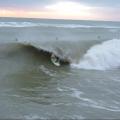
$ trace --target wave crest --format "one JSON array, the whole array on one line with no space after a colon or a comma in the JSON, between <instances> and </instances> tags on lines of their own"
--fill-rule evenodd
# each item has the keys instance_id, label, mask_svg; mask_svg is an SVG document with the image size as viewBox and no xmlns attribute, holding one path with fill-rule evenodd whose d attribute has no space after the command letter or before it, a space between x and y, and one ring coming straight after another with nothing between
<instances>
[{"instance_id":1,"label":"wave crest","mask_svg":"<svg viewBox=\"0 0 120 120\"><path fill-rule=\"evenodd\" d=\"M88 24L90 25L86 24L81 24L83 23L79 24L71 24L73 23L69 24L55 23L51 23L37 22L0 22L0 27L50 27L65 28L120 28L119 26L114 26L106 25L102 24L104 25L96 25Z\"/></svg>"}]
</instances>

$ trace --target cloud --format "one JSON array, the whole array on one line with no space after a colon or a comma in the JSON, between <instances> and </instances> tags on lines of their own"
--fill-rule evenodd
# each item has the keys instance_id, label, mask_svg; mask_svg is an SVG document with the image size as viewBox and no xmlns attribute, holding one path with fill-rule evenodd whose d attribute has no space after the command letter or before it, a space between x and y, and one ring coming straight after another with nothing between
<instances>
[{"instance_id":1,"label":"cloud","mask_svg":"<svg viewBox=\"0 0 120 120\"><path fill-rule=\"evenodd\" d=\"M66 18L73 19L88 19L107 20L120 20L119 14L120 8L120 0L0 0L0 16L4 16L8 15L7 13L12 16L17 16L18 14L18 13L22 15L29 17L37 17L54 18L63 18L68 19Z\"/></svg>"},{"instance_id":2,"label":"cloud","mask_svg":"<svg viewBox=\"0 0 120 120\"><path fill-rule=\"evenodd\" d=\"M92 13L94 14L94 19L108 20L119 21L120 21L120 17L119 14L120 8L118 7L119 8L105 7L96 7Z\"/></svg>"},{"instance_id":3,"label":"cloud","mask_svg":"<svg viewBox=\"0 0 120 120\"><path fill-rule=\"evenodd\" d=\"M53 4L59 2L74 2L87 5L87 6L96 7L111 7L113 8L120 7L120 0L0 0L0 8L12 8L27 9L33 9L44 8L45 6Z\"/></svg>"},{"instance_id":4,"label":"cloud","mask_svg":"<svg viewBox=\"0 0 120 120\"><path fill-rule=\"evenodd\" d=\"M54 2L54 0L0 0L0 8L11 8L26 9L37 9L35 8L39 9L37 8L43 8L44 6Z\"/></svg>"},{"instance_id":5,"label":"cloud","mask_svg":"<svg viewBox=\"0 0 120 120\"><path fill-rule=\"evenodd\" d=\"M82 3L93 6L94 7L120 7L120 0L69 0L67 1L72 1Z\"/></svg>"}]
</instances>

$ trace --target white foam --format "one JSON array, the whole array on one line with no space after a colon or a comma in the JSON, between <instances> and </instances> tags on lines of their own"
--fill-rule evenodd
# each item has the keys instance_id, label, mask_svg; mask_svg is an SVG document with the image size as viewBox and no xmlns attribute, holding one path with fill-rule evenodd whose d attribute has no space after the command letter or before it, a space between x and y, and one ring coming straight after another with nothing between
<instances>
[{"instance_id":1,"label":"white foam","mask_svg":"<svg viewBox=\"0 0 120 120\"><path fill-rule=\"evenodd\" d=\"M120 67L120 40L118 39L114 39L112 40L106 41L101 44L96 45L90 48L87 52L83 57L84 58L80 59L79 64L72 64L72 67L80 68L81 69L89 69L100 70L104 70L115 69Z\"/></svg>"},{"instance_id":2,"label":"white foam","mask_svg":"<svg viewBox=\"0 0 120 120\"><path fill-rule=\"evenodd\" d=\"M120 28L119 26L110 26L108 25L109 26L105 25L94 25L80 24L65 24L59 23L57 24L53 23L49 23L37 22L39 23L35 22L0 22L0 27L34 27L38 26L47 27L53 27L68 28Z\"/></svg>"},{"instance_id":3,"label":"white foam","mask_svg":"<svg viewBox=\"0 0 120 120\"><path fill-rule=\"evenodd\" d=\"M34 120L41 119L45 119L43 117L41 118L40 116L36 115L24 115L24 119L29 120Z\"/></svg>"},{"instance_id":4,"label":"white foam","mask_svg":"<svg viewBox=\"0 0 120 120\"><path fill-rule=\"evenodd\" d=\"M0 22L0 27L29 27L36 26L38 25L31 22Z\"/></svg>"}]
</instances>

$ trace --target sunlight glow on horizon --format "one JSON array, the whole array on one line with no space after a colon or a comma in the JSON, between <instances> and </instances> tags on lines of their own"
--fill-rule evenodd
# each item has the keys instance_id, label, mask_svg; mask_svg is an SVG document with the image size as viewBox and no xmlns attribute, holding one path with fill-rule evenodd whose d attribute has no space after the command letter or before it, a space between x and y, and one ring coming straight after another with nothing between
<instances>
[{"instance_id":1,"label":"sunlight glow on horizon","mask_svg":"<svg viewBox=\"0 0 120 120\"><path fill-rule=\"evenodd\" d=\"M46 6L45 8L49 10L59 12L57 13L70 14L68 13L73 14L78 14L82 12L90 12L88 11L92 8L84 5L78 4L80 3L70 2L58 2L58 3L51 5Z\"/></svg>"}]
</instances>

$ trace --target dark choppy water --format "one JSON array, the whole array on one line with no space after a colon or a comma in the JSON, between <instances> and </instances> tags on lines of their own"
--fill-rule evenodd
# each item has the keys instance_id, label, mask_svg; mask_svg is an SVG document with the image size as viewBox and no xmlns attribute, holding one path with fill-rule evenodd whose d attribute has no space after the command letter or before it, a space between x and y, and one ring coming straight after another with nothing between
<instances>
[{"instance_id":1,"label":"dark choppy water","mask_svg":"<svg viewBox=\"0 0 120 120\"><path fill-rule=\"evenodd\" d=\"M0 93L0 118L7 119L7 118L36 119L84 119L82 118L91 119L98 119L109 118L120 119L120 60L120 34L120 30L119 23L112 22L68 21L62 21L36 20L38 21L27 19L8 19L2 18L0 24ZM50 57L45 51L48 51L58 55L61 58L69 58L71 62L71 65L62 65L59 67L54 66L51 62ZM62 53L60 54L58 47ZM43 51L39 51L40 49L45 50Z\"/></svg>"}]
</instances>

